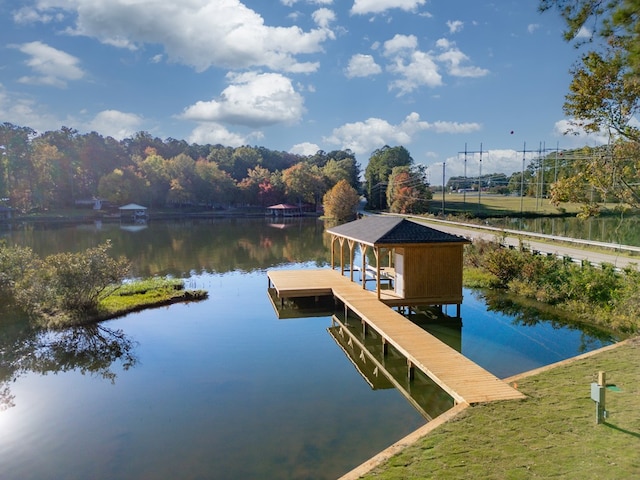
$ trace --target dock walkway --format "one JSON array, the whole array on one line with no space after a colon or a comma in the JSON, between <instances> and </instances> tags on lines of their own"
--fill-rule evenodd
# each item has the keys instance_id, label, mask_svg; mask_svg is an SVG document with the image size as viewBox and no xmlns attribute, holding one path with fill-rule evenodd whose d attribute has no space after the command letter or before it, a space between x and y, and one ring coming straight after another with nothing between
<instances>
[{"instance_id":1,"label":"dock walkway","mask_svg":"<svg viewBox=\"0 0 640 480\"><path fill-rule=\"evenodd\" d=\"M453 398L456 403L466 403L471 404L503 400L522 399L524 395L512 387L433 336L376 298L376 293L364 289L336 271L329 269L319 270L277 270L268 272L269 281L277 293L279 298L285 298L332 295L341 301L350 310L360 317L366 326L373 329L390 345L407 358L409 373L413 367L421 370Z\"/></svg>"}]
</instances>

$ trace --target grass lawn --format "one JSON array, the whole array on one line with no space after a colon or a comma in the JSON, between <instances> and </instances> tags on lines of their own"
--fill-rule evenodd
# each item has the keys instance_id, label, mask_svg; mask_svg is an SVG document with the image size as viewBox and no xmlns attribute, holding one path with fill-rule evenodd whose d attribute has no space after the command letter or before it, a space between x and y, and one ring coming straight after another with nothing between
<instances>
[{"instance_id":1,"label":"grass lawn","mask_svg":"<svg viewBox=\"0 0 640 480\"><path fill-rule=\"evenodd\" d=\"M566 479L623 479L640 478L640 336L613 348L550 368L533 375L510 379L527 396L526 400L485 404L467 408L452 420L438 427L429 434L363 477L381 479L508 479L556 477ZM590 383L596 380L599 371L605 371L607 376L606 405L608 416L604 424L596 424L595 404L590 398Z\"/></svg>"},{"instance_id":2,"label":"grass lawn","mask_svg":"<svg viewBox=\"0 0 640 480\"><path fill-rule=\"evenodd\" d=\"M460 193L446 194L444 204L446 214L460 214L467 213L472 215L489 216L519 216L521 212L527 215L557 215L565 213L574 214L581 212L581 205L573 203L563 203L557 207L552 205L548 199L541 198L509 196L483 193L478 199L478 193L466 193L466 197ZM442 213L442 192L435 192L430 203L430 213Z\"/></svg>"},{"instance_id":3,"label":"grass lawn","mask_svg":"<svg viewBox=\"0 0 640 480\"><path fill-rule=\"evenodd\" d=\"M102 300L99 305L99 318L92 321L99 321L123 315L134 311L181 302L202 300L207 297L207 292L200 290L185 290L183 281L179 279L151 278L125 284L113 293Z\"/></svg>"}]
</instances>

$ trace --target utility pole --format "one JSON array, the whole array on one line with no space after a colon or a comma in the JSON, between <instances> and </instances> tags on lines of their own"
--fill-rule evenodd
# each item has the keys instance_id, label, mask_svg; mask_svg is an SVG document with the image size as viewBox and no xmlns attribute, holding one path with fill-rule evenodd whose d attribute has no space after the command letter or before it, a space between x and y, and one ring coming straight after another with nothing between
<instances>
[{"instance_id":1,"label":"utility pole","mask_svg":"<svg viewBox=\"0 0 640 480\"><path fill-rule=\"evenodd\" d=\"M478 211L480 211L481 206L481 202L482 180L482 142L480 145L479 167L478 188Z\"/></svg>"},{"instance_id":2,"label":"utility pole","mask_svg":"<svg viewBox=\"0 0 640 480\"><path fill-rule=\"evenodd\" d=\"M446 166L446 162L443 162L443 167L442 188L442 214L444 218L445 212L445 188Z\"/></svg>"},{"instance_id":3,"label":"utility pole","mask_svg":"<svg viewBox=\"0 0 640 480\"><path fill-rule=\"evenodd\" d=\"M483 146L481 142L480 146L480 150L476 151L467 151L467 145L465 142L465 148L463 152L458 152L459 154L464 153L464 167L465 187L463 190L463 197L465 205L466 203L466 191L467 169L467 154L479 154L479 165L478 188L478 210L480 209L481 201L482 178L481 180L482 172L482 162Z\"/></svg>"}]
</instances>

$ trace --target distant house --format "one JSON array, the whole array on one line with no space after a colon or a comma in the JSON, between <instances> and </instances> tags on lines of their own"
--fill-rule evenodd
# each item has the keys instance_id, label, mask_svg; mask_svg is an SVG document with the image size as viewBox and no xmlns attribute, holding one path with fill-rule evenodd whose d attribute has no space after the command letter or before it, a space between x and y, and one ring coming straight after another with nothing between
<instances>
[{"instance_id":1,"label":"distant house","mask_svg":"<svg viewBox=\"0 0 640 480\"><path fill-rule=\"evenodd\" d=\"M142 206L134 203L132 203L119 207L120 216L121 220L132 221L136 223L144 223L147 218L147 207Z\"/></svg>"},{"instance_id":2,"label":"distant house","mask_svg":"<svg viewBox=\"0 0 640 480\"><path fill-rule=\"evenodd\" d=\"M370 216L326 230L331 236L331 264L333 269L336 262L336 243L339 247L338 251L339 267L344 275L346 261L349 265L351 280L354 281L354 271L360 271L364 289L368 280L375 280L378 299L391 306L434 305L456 304L459 310L462 299L463 246L471 242L465 238L454 235L399 217L388 217ZM355 250L359 248L361 257L361 265L354 265ZM368 252L374 253L375 265L367 265Z\"/></svg>"}]
</instances>

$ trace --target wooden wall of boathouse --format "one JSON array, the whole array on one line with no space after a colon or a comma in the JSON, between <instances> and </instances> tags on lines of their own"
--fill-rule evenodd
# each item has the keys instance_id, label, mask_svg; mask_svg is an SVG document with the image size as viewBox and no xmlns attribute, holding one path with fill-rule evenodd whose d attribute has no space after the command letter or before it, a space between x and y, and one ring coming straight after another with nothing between
<instances>
[{"instance_id":1,"label":"wooden wall of boathouse","mask_svg":"<svg viewBox=\"0 0 640 480\"><path fill-rule=\"evenodd\" d=\"M410 247L396 248L396 254L403 255L402 272L396 271L396 276L402 274L403 298L410 299L439 298L447 302L460 303L462 299L462 276L463 246L459 244L440 244L424 247L414 248Z\"/></svg>"}]
</instances>

